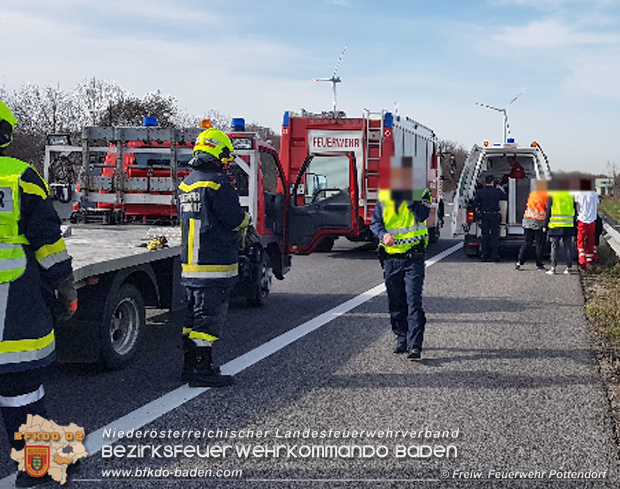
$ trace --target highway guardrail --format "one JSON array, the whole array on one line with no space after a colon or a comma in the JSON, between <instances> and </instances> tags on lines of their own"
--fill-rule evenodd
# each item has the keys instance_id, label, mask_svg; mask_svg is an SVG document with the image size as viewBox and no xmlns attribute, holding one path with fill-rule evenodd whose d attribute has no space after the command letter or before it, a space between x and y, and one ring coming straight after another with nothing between
<instances>
[{"instance_id":1,"label":"highway guardrail","mask_svg":"<svg viewBox=\"0 0 620 489\"><path fill-rule=\"evenodd\" d=\"M603 217L603 223L604 237L610 246L620 258L620 226L613 221L606 217Z\"/></svg>"}]
</instances>

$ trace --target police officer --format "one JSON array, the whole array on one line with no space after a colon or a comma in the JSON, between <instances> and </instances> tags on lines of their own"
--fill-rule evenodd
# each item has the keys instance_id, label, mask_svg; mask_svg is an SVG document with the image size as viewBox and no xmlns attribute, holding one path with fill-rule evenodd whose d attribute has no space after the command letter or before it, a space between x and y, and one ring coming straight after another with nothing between
<instances>
[{"instance_id":1,"label":"police officer","mask_svg":"<svg viewBox=\"0 0 620 489\"><path fill-rule=\"evenodd\" d=\"M189 387L220 387L232 385L232 376L221 375L219 369L212 364L212 349L214 342L220 338L227 313L230 288L236 283L238 270L239 233L250 225L250 216L240 206L238 195L225 172L226 166L234 159L233 154L234 149L229 138L219 130L211 128L204 131L198 136L194 149L194 157L189 163L194 169L179 186L179 212L182 229L182 284L186 289L187 316L183 334L184 360L182 378L189 381Z\"/></svg>"},{"instance_id":2,"label":"police officer","mask_svg":"<svg viewBox=\"0 0 620 489\"><path fill-rule=\"evenodd\" d=\"M67 320L77 308L77 295L74 288L71 262L60 229L60 220L49 197L48 186L33 167L17 159L4 156L4 150L11 142L17 120L7 106L0 100L0 409L10 444L17 450L23 449L23 442L14 440L14 434L30 415L47 416L44 401L45 392L42 383L44 370L54 359L55 337L53 327L53 312L57 320ZM19 472L16 483L19 488L47 481L47 479L30 477L26 472Z\"/></svg>"},{"instance_id":3,"label":"police officer","mask_svg":"<svg viewBox=\"0 0 620 489\"><path fill-rule=\"evenodd\" d=\"M414 360L421 358L426 321L426 317L422 305L422 292L425 273L425 253L429 237L426 221L430 212L430 192L427 188L423 193L421 202L402 199L403 195L387 190L380 191L379 201L373 213L371 224L371 231L380 240L379 250L388 297L388 304L392 329L396 336L396 347L393 352L399 354L408 353L408 358Z\"/></svg>"},{"instance_id":4,"label":"police officer","mask_svg":"<svg viewBox=\"0 0 620 489\"><path fill-rule=\"evenodd\" d=\"M499 229L501 221L500 208L500 200L506 200L506 195L504 191L496 187L493 175L488 175L485 180L485 186L479 189L474 200L474 206L476 211L481 217L482 239L481 247L482 261L487 262L492 260L499 261L498 251L499 241Z\"/></svg>"}]
</instances>

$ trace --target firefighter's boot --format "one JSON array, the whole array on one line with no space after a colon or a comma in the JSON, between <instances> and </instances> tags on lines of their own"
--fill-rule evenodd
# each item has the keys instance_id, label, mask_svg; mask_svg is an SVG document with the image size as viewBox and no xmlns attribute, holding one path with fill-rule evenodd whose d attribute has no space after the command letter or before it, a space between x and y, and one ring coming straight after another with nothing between
<instances>
[{"instance_id":1,"label":"firefighter's boot","mask_svg":"<svg viewBox=\"0 0 620 489\"><path fill-rule=\"evenodd\" d=\"M232 385L234 382L233 376L222 375L217 368L212 367L212 346L206 347L196 347L193 351L193 358L192 367L190 371L189 384L190 387L224 387Z\"/></svg>"},{"instance_id":2,"label":"firefighter's boot","mask_svg":"<svg viewBox=\"0 0 620 489\"><path fill-rule=\"evenodd\" d=\"M182 370L181 375L181 382L188 382L190 378L192 367L194 360L196 345L189 337L184 335L183 338L183 355L184 357ZM220 372L220 367L212 365L212 369L219 374Z\"/></svg>"}]
</instances>

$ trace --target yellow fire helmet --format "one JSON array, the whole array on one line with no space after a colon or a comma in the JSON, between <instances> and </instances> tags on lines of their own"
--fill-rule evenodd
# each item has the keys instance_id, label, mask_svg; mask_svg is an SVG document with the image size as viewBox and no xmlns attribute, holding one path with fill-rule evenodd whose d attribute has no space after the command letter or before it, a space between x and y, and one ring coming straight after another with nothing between
<instances>
[{"instance_id":1,"label":"yellow fire helmet","mask_svg":"<svg viewBox=\"0 0 620 489\"><path fill-rule=\"evenodd\" d=\"M18 123L17 118L13 115L12 111L8 108L6 104L0 100L0 148L4 148L8 146L12 141L13 137L14 126Z\"/></svg>"},{"instance_id":2,"label":"yellow fire helmet","mask_svg":"<svg viewBox=\"0 0 620 489\"><path fill-rule=\"evenodd\" d=\"M197 152L203 152L213 156L219 160L225 165L234 160L233 151L234 153L234 148L228 136L218 129L211 128L201 132L196 141L193 153L195 157Z\"/></svg>"}]
</instances>

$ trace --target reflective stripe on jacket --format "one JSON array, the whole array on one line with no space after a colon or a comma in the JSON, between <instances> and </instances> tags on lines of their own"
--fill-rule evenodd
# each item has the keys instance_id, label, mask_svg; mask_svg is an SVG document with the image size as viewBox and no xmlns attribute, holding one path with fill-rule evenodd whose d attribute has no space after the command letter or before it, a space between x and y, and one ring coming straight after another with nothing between
<instances>
[{"instance_id":1,"label":"reflective stripe on jacket","mask_svg":"<svg viewBox=\"0 0 620 489\"><path fill-rule=\"evenodd\" d=\"M389 246L382 243L380 245L384 247L386 252L390 254L397 254L404 253L420 242L424 242L425 248L428 243L429 235L426 221L422 222L417 222L416 218L409 208L407 202L403 201L397 210L395 201L390 199L387 191L381 191L379 198L382 204L382 210L383 224L386 231L394 236L395 240L395 245ZM427 191L430 197L430 192Z\"/></svg>"},{"instance_id":2,"label":"reflective stripe on jacket","mask_svg":"<svg viewBox=\"0 0 620 489\"><path fill-rule=\"evenodd\" d=\"M545 191L532 191L529 195L525 212L523 217L533 219L539 221L544 221L546 216L546 204L549 197L548 193Z\"/></svg>"},{"instance_id":3,"label":"reflective stripe on jacket","mask_svg":"<svg viewBox=\"0 0 620 489\"><path fill-rule=\"evenodd\" d=\"M555 191L550 194L552 199L551 212L549 223L549 229L560 228L567 228L574 227L574 220L575 212L573 196L567 191Z\"/></svg>"}]
</instances>

